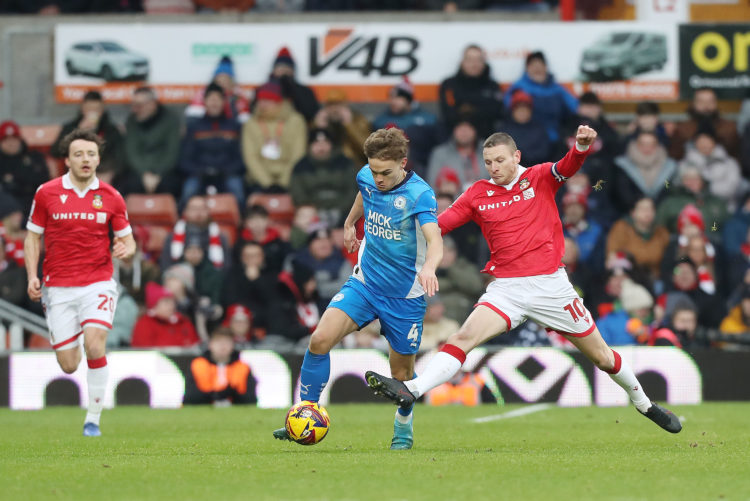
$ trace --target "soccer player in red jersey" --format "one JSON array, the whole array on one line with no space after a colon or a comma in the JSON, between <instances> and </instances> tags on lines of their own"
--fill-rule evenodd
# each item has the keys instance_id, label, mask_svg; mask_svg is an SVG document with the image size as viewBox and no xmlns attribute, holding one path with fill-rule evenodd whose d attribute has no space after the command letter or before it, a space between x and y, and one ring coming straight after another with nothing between
<instances>
[{"instance_id":1,"label":"soccer player in red jersey","mask_svg":"<svg viewBox=\"0 0 750 501\"><path fill-rule=\"evenodd\" d=\"M65 160L69 172L40 186L35 195L27 225L28 232L24 244L29 298L35 301L42 300L51 340L60 367L67 375L77 370L81 360L79 337L83 333L83 343L88 365L87 379L89 402L83 430L84 436L100 436L99 422L104 400L108 374L105 348L107 333L111 328L118 296L116 283L113 279L112 257L127 259L135 254L136 246L128 220L125 202L119 192L96 177L103 142L94 132L76 129L63 139L61 146L67 153ZM42 280L38 276L38 265L43 234L45 252ZM114 234L114 241L110 255L110 226Z\"/></svg>"},{"instance_id":2,"label":"soccer player in red jersey","mask_svg":"<svg viewBox=\"0 0 750 501\"><path fill-rule=\"evenodd\" d=\"M579 126L576 136L576 145L558 162L540 164L527 168L520 165L521 154L510 135L503 133L494 133L484 143L483 158L491 179L477 181L438 217L443 235L472 220L479 225L490 247L491 257L483 271L495 277L462 326L430 361L422 374L413 380L403 382L368 371L365 377L373 390L403 406L408 406L431 389L449 380L459 371L469 351L488 340L519 325L529 318L542 325L565 336L588 358L625 390L638 410L667 431L677 433L682 429L679 420L673 413L649 400L628 364L604 342L589 312L570 283L560 261L564 252L563 231L555 201L555 194L565 181L580 169L597 134L589 126Z\"/></svg>"}]
</instances>

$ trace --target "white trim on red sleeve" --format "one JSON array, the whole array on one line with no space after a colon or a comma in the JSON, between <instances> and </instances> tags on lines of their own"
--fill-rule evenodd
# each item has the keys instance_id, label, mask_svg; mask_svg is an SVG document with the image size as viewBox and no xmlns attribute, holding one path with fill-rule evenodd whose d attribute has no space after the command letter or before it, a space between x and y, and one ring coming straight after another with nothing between
<instances>
[{"instance_id":1,"label":"white trim on red sleeve","mask_svg":"<svg viewBox=\"0 0 750 501\"><path fill-rule=\"evenodd\" d=\"M40 234L44 234L45 228L37 225L33 223L29 220L28 222L27 220L27 229L35 233Z\"/></svg>"},{"instance_id":2,"label":"white trim on red sleeve","mask_svg":"<svg viewBox=\"0 0 750 501\"><path fill-rule=\"evenodd\" d=\"M117 237L123 237L127 235L132 233L132 229L130 225L128 225L128 226L118 231L114 231L114 235Z\"/></svg>"}]
</instances>

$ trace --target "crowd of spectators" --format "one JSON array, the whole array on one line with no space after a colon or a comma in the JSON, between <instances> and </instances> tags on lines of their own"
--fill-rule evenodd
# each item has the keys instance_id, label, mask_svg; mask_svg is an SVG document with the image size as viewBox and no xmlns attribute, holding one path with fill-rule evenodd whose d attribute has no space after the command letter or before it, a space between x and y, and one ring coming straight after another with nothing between
<instances>
[{"instance_id":1,"label":"crowd of spectators","mask_svg":"<svg viewBox=\"0 0 750 501\"><path fill-rule=\"evenodd\" d=\"M439 211L443 212L468 185L487 176L482 160L482 141L491 131L506 130L517 140L523 166L559 159L573 143L577 125L590 124L600 134L582 170L560 189L558 202L566 240L563 264L610 344L670 344L687 347L710 345L702 332L718 329L728 335L750 331L750 158L741 154L740 145L750 143L748 112L737 123L721 116L713 89L697 89L684 122L664 123L656 103L639 103L631 124L611 125L598 96L590 91L579 96L557 83L544 53L529 53L523 74L505 91L493 80L483 49L473 44L465 49L456 71L440 84L436 115L418 103L408 77L393 85L383 109L370 118L348 99L344 88L331 88L319 96L295 79L295 61L287 48L281 48L266 81L249 96L236 83L231 58L221 57L211 81L182 114L160 103L155 92L146 86L133 92L131 112L124 124L114 123L99 92L87 92L75 117L63 125L60 137L73 128L94 129L106 142L98 175L126 195L167 194L177 202L180 216L159 250L141 248L132 260L115 263L115 277L122 287L111 346L194 346L209 342L209 334L223 325L237 346L282 348L304 346L327 304L352 271L357 258L343 250L342 223L356 194L355 173L366 163L361 144L376 127L401 127L410 138L409 168L425 178L436 190ZM23 271L23 221L30 208L35 187L50 178L47 158L26 146L17 123L0 123L0 297L38 312L26 298ZM445 237L445 252L439 268L440 297L430 299L425 325L425 347L435 347L464 320L488 281L479 272L488 256L479 228L472 223ZM206 194L231 193L242 216L240 224L229 231L212 218ZM565 342L530 323L496 340L501 344L560 344ZM286 223L270 219L267 205L251 202L257 194L288 194L294 206L294 219ZM361 331L347 346L378 345L369 331ZM144 244L143 232L135 227L137 241Z\"/></svg>"}]
</instances>

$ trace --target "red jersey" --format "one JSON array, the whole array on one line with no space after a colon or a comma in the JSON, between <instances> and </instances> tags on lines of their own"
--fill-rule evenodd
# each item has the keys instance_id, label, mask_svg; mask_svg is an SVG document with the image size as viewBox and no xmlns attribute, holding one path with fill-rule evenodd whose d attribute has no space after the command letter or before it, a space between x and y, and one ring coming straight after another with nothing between
<instances>
[{"instance_id":1,"label":"red jersey","mask_svg":"<svg viewBox=\"0 0 750 501\"><path fill-rule=\"evenodd\" d=\"M565 180L580 168L588 152L580 152L574 146L560 162L539 164L529 168L519 167L519 174L510 185L500 186L489 180L477 181L437 218L443 234L447 233L471 220L479 225L490 249L491 255L490 260L482 271L497 277L520 277L550 274L559 269L564 251L564 240L562 227L555 200L555 194Z\"/></svg>"},{"instance_id":2,"label":"red jersey","mask_svg":"<svg viewBox=\"0 0 750 501\"><path fill-rule=\"evenodd\" d=\"M109 185L96 179L83 193L73 186L68 173L40 186L35 195L26 229L39 234L44 234L45 253L42 282L45 286L78 287L112 279L113 269L110 247L109 230L111 226L115 236L121 237L131 233L125 202L119 192Z\"/></svg>"}]
</instances>

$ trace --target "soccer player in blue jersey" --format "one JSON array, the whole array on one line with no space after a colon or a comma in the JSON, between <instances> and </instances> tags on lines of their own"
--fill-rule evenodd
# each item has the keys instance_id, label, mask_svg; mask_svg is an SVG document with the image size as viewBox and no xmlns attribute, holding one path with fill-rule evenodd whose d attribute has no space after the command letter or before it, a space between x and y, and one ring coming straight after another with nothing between
<instances>
[{"instance_id":1,"label":"soccer player in blue jersey","mask_svg":"<svg viewBox=\"0 0 750 501\"><path fill-rule=\"evenodd\" d=\"M429 185L412 171L406 171L408 140L398 128L375 130L364 143L364 150L369 163L360 170L356 179L360 190L345 223L345 245L350 252L359 251L357 264L352 275L331 301L311 337L301 370L300 399L317 402L330 376L330 350L348 334L361 328L376 318L380 320L381 330L390 344L389 360L392 376L399 380L413 379L415 357L420 344L426 304L424 295L433 296L439 287L435 271L442 258L442 238L437 222L437 204L435 194ZM413 407L399 408L396 413L391 449L411 449L413 442ZM364 216L364 238L360 243L356 237L355 223ZM275 438L289 440L285 428L274 431Z\"/></svg>"}]
</instances>

